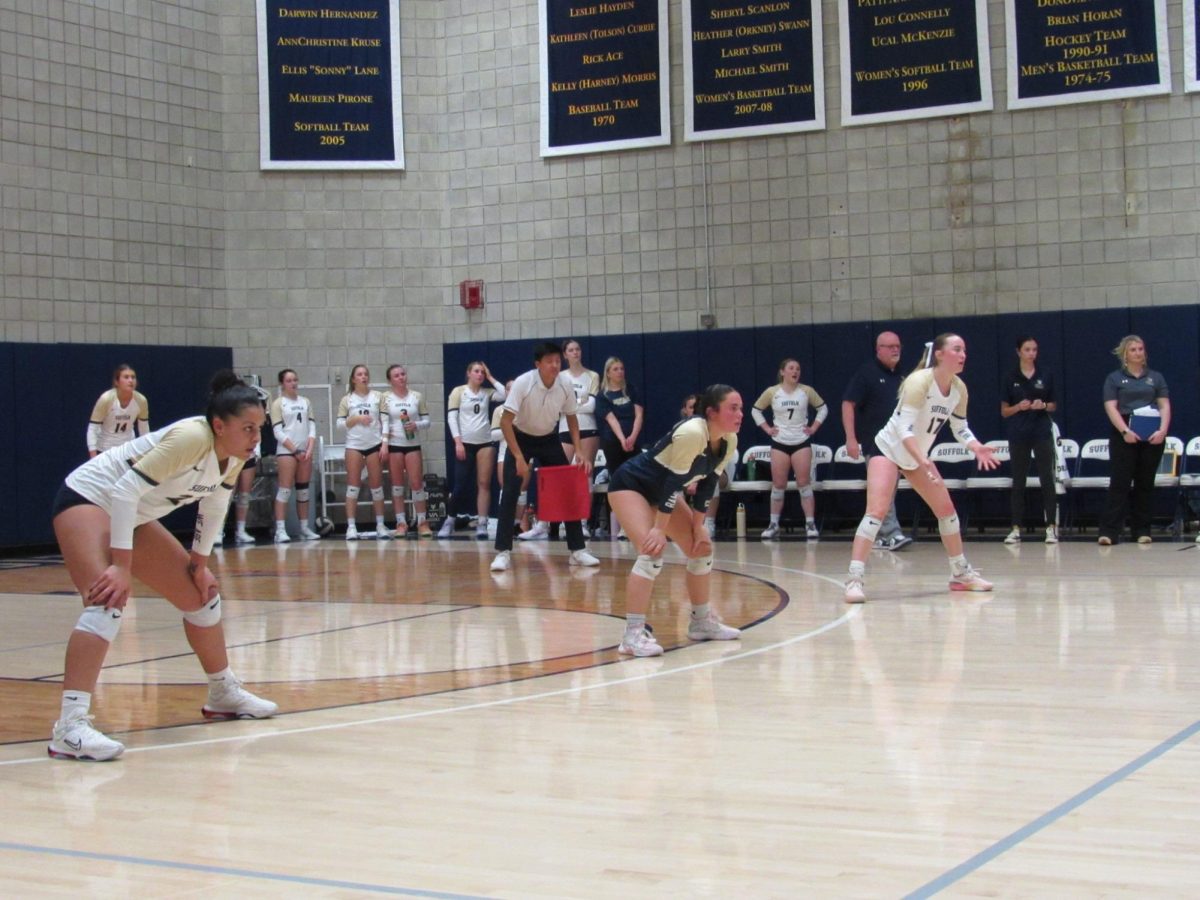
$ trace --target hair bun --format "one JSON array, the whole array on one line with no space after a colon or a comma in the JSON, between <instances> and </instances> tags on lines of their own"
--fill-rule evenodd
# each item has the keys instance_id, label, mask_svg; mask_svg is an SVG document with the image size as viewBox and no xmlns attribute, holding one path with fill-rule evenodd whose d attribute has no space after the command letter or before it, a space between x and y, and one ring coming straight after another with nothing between
<instances>
[{"instance_id":1,"label":"hair bun","mask_svg":"<svg viewBox=\"0 0 1200 900\"><path fill-rule=\"evenodd\" d=\"M210 396L214 397L224 391L236 386L245 386L244 382L235 372L230 369L221 369L214 374L210 382Z\"/></svg>"}]
</instances>

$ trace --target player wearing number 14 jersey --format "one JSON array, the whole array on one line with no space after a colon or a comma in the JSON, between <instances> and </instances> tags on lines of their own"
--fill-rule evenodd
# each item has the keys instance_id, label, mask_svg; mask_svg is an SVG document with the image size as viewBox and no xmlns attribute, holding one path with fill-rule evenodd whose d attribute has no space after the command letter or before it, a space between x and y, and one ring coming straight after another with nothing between
<instances>
[{"instance_id":1,"label":"player wearing number 14 jersey","mask_svg":"<svg viewBox=\"0 0 1200 900\"><path fill-rule=\"evenodd\" d=\"M135 437L149 433L148 403L144 395L137 391L137 376L132 367L122 364L114 370L112 387L100 396L91 414L87 431L87 447L91 457L131 440Z\"/></svg>"}]
</instances>

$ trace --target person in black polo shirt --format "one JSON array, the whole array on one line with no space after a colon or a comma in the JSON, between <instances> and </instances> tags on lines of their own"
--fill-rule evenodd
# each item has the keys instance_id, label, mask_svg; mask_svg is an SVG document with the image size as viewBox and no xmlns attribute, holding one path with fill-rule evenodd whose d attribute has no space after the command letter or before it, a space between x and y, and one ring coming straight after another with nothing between
<instances>
[{"instance_id":1,"label":"person in black polo shirt","mask_svg":"<svg viewBox=\"0 0 1200 900\"><path fill-rule=\"evenodd\" d=\"M1008 374L1001 387L1001 414L1007 421L1012 475L1011 508L1012 529L1005 539L1006 544L1019 544L1024 516L1025 487L1032 453L1035 458L1043 503L1045 527L1045 543L1058 543L1056 524L1057 501L1054 477L1055 453L1051 415L1056 407L1052 375L1037 365L1038 344L1035 338L1026 336L1015 341L1018 363Z\"/></svg>"},{"instance_id":2,"label":"person in black polo shirt","mask_svg":"<svg viewBox=\"0 0 1200 900\"><path fill-rule=\"evenodd\" d=\"M898 391L904 376L897 370L901 354L901 341L897 334L886 331L879 334L875 342L875 358L861 366L845 389L842 402L842 418L846 439L847 452L852 459L879 454L874 442L875 436L886 424L897 404ZM898 550L913 540L904 534L899 524L894 499L884 520L875 547L889 550Z\"/></svg>"},{"instance_id":3,"label":"person in black polo shirt","mask_svg":"<svg viewBox=\"0 0 1200 900\"><path fill-rule=\"evenodd\" d=\"M1162 374L1148 367L1145 345L1140 337L1128 334L1112 352L1122 361L1122 367L1108 376L1103 387L1104 407L1112 428L1109 440L1111 471L1107 506L1101 520L1099 541L1100 545L1111 545L1119 540L1128 508L1131 530L1138 543L1151 543L1151 519L1155 476L1164 451L1171 418L1168 386ZM1156 410L1160 417L1157 427L1143 437L1130 426L1130 420L1136 410L1147 406Z\"/></svg>"}]
</instances>

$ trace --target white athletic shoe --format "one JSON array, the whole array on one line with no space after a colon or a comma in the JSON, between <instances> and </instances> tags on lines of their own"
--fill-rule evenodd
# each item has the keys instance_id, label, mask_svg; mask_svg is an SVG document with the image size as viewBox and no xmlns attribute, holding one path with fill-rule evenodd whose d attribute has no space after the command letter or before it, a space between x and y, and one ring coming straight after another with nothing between
<instances>
[{"instance_id":1,"label":"white athletic shoe","mask_svg":"<svg viewBox=\"0 0 1200 900\"><path fill-rule=\"evenodd\" d=\"M455 521L453 516L447 516L437 533L437 538L448 538L452 536L455 528Z\"/></svg>"},{"instance_id":2,"label":"white athletic shoe","mask_svg":"<svg viewBox=\"0 0 1200 900\"><path fill-rule=\"evenodd\" d=\"M740 638L741 634L740 630L723 624L715 612L710 611L706 617L701 619L690 618L687 635L689 639L695 641L705 641L714 640L721 641L736 640Z\"/></svg>"},{"instance_id":3,"label":"white athletic shoe","mask_svg":"<svg viewBox=\"0 0 1200 900\"><path fill-rule=\"evenodd\" d=\"M806 524L806 539L811 541L819 539L819 532L816 523L809 520Z\"/></svg>"},{"instance_id":4,"label":"white athletic shoe","mask_svg":"<svg viewBox=\"0 0 1200 900\"><path fill-rule=\"evenodd\" d=\"M1010 545L1021 543L1021 530L1015 526L1004 539L1004 543Z\"/></svg>"},{"instance_id":5,"label":"white athletic shoe","mask_svg":"<svg viewBox=\"0 0 1200 900\"><path fill-rule=\"evenodd\" d=\"M982 577L981 572L969 566L962 574L952 576L949 585L951 591L983 592L992 591L994 586Z\"/></svg>"},{"instance_id":6,"label":"white athletic shoe","mask_svg":"<svg viewBox=\"0 0 1200 900\"><path fill-rule=\"evenodd\" d=\"M549 540L549 524L541 520L537 520L531 529L518 535L518 539L525 541L536 540Z\"/></svg>"},{"instance_id":7,"label":"white athletic shoe","mask_svg":"<svg viewBox=\"0 0 1200 900\"><path fill-rule=\"evenodd\" d=\"M357 541L359 537L356 525L352 523L347 528L345 535L345 541Z\"/></svg>"},{"instance_id":8,"label":"white athletic shoe","mask_svg":"<svg viewBox=\"0 0 1200 900\"><path fill-rule=\"evenodd\" d=\"M479 540L486 540L488 537L488 527L486 524L476 525L475 537Z\"/></svg>"},{"instance_id":9,"label":"white athletic shoe","mask_svg":"<svg viewBox=\"0 0 1200 900\"><path fill-rule=\"evenodd\" d=\"M50 758L71 759L89 761L106 761L118 758L125 751L125 745L111 739L92 727L93 716L85 715L68 720L56 722L53 729L52 738L46 748Z\"/></svg>"},{"instance_id":10,"label":"white athletic shoe","mask_svg":"<svg viewBox=\"0 0 1200 900\"><path fill-rule=\"evenodd\" d=\"M573 566L579 566L592 567L599 566L599 559L585 549L572 551L569 558L569 564Z\"/></svg>"},{"instance_id":11,"label":"white athletic shoe","mask_svg":"<svg viewBox=\"0 0 1200 900\"><path fill-rule=\"evenodd\" d=\"M768 540L777 539L780 532L780 528L778 523L771 523L761 534L761 540Z\"/></svg>"},{"instance_id":12,"label":"white athletic shoe","mask_svg":"<svg viewBox=\"0 0 1200 900\"><path fill-rule=\"evenodd\" d=\"M645 629L635 632L627 629L618 648L620 654L638 657L649 657L662 655L664 651L649 630Z\"/></svg>"},{"instance_id":13,"label":"white athletic shoe","mask_svg":"<svg viewBox=\"0 0 1200 900\"><path fill-rule=\"evenodd\" d=\"M202 708L202 714L209 719L267 718L273 716L278 710L277 704L259 697L246 690L238 680L230 679L218 685L210 685L207 701Z\"/></svg>"},{"instance_id":14,"label":"white athletic shoe","mask_svg":"<svg viewBox=\"0 0 1200 900\"><path fill-rule=\"evenodd\" d=\"M235 532L234 539L235 543L240 544L254 544L256 541L254 537L250 535L243 529L239 529Z\"/></svg>"},{"instance_id":15,"label":"white athletic shoe","mask_svg":"<svg viewBox=\"0 0 1200 900\"><path fill-rule=\"evenodd\" d=\"M383 541L390 540L392 536L392 531L385 527L383 528L377 528L374 535L376 540Z\"/></svg>"},{"instance_id":16,"label":"white athletic shoe","mask_svg":"<svg viewBox=\"0 0 1200 900\"><path fill-rule=\"evenodd\" d=\"M278 544L285 543L289 543L291 539L286 530L279 527L274 534L274 542Z\"/></svg>"},{"instance_id":17,"label":"white athletic shoe","mask_svg":"<svg viewBox=\"0 0 1200 900\"><path fill-rule=\"evenodd\" d=\"M491 572L501 572L508 571L511 566L511 551L505 550L497 553L490 566Z\"/></svg>"},{"instance_id":18,"label":"white athletic shoe","mask_svg":"<svg viewBox=\"0 0 1200 900\"><path fill-rule=\"evenodd\" d=\"M1058 544L1059 539L1056 526L1052 525L1047 526L1044 539L1046 544Z\"/></svg>"},{"instance_id":19,"label":"white athletic shoe","mask_svg":"<svg viewBox=\"0 0 1200 900\"><path fill-rule=\"evenodd\" d=\"M856 577L849 577L845 583L844 596L844 602L851 604L855 604L864 603L866 599L863 580Z\"/></svg>"},{"instance_id":20,"label":"white athletic shoe","mask_svg":"<svg viewBox=\"0 0 1200 900\"><path fill-rule=\"evenodd\" d=\"M301 526L300 537L301 541L312 541L321 539L321 535L314 531L306 523Z\"/></svg>"}]
</instances>

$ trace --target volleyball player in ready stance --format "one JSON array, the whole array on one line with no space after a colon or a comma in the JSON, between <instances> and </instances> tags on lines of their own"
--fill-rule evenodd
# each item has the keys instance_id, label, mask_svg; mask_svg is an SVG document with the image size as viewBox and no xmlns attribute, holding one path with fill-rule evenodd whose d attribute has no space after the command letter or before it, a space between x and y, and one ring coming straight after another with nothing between
<instances>
[{"instance_id":1,"label":"volleyball player in ready stance","mask_svg":"<svg viewBox=\"0 0 1200 900\"><path fill-rule=\"evenodd\" d=\"M67 644L61 713L47 750L51 757L98 761L119 757L125 747L91 726L90 703L108 648L118 634L134 576L182 611L185 635L208 677L208 697L201 711L208 718L262 718L274 715L278 706L244 689L230 668L221 620L219 585L207 567L211 547L221 534L233 489L244 462L254 450L265 418L258 393L227 370L215 375L206 416L188 418L101 454L70 473L54 501L53 526L68 572L85 605ZM200 501L191 553L157 520L182 505Z\"/></svg>"},{"instance_id":2,"label":"volleyball player in ready stance","mask_svg":"<svg viewBox=\"0 0 1200 900\"><path fill-rule=\"evenodd\" d=\"M286 511L294 487L300 530L300 539L306 541L319 540L321 536L309 527L310 482L313 465L313 453L316 441L316 428L309 399L298 394L299 377L293 369L283 369L279 374L280 392L270 407L270 419L276 441L277 485L274 508L275 543L288 543L291 539L286 529Z\"/></svg>"},{"instance_id":3,"label":"volleyball player in ready stance","mask_svg":"<svg viewBox=\"0 0 1200 900\"><path fill-rule=\"evenodd\" d=\"M382 413L387 422L385 433L394 512L396 519L395 538L407 537L408 529L405 499L405 485L411 491L418 534L420 538L430 538L434 536L427 522L427 497L424 487L420 433L430 428L431 420L422 394L408 387L406 367L395 363L387 368L387 379L391 389L384 393Z\"/></svg>"},{"instance_id":4,"label":"volleyball player in ready stance","mask_svg":"<svg viewBox=\"0 0 1200 900\"><path fill-rule=\"evenodd\" d=\"M940 536L950 558L951 578L949 584L951 591L991 591L994 586L966 561L957 514L948 491L928 453L942 427L949 421L954 438L974 454L980 469L991 470L999 465L991 448L984 445L971 433L966 419L968 392L959 375L966 362L965 342L957 334L945 333L926 346L926 353L920 365L901 384L897 408L875 440L881 454L868 459L866 513L856 532L844 597L846 603L862 603L867 598L864 589L865 562L896 491L900 471L937 517Z\"/></svg>"},{"instance_id":5,"label":"volleyball player in ready stance","mask_svg":"<svg viewBox=\"0 0 1200 900\"><path fill-rule=\"evenodd\" d=\"M137 376L135 370L127 364L120 364L114 370L111 388L99 397L90 417L86 438L90 458L109 449L134 439L136 426L138 437L149 433L148 403L144 395L137 391Z\"/></svg>"},{"instance_id":6,"label":"volleyball player in ready stance","mask_svg":"<svg viewBox=\"0 0 1200 900\"><path fill-rule=\"evenodd\" d=\"M363 467L367 469L370 492L375 518L375 538L381 540L390 539L391 533L386 527L384 516L383 463L380 453L383 440L381 419L382 395L370 388L370 375L368 367L359 363L352 368L347 392L341 400L337 414L336 427L346 433L345 460L347 483L345 499L346 528L345 541L358 540L356 514Z\"/></svg>"},{"instance_id":7,"label":"volleyball player in ready stance","mask_svg":"<svg viewBox=\"0 0 1200 900\"><path fill-rule=\"evenodd\" d=\"M739 639L741 631L723 624L711 608L709 576L713 562L711 539L705 525L704 511L722 473L737 460L737 435L743 416L741 395L728 385L712 385L698 397L694 416L678 423L648 451L629 459L610 477L608 499L614 514L639 554L626 583L626 628L618 652L639 657L662 655L663 650L645 624L652 588L663 566L662 555L669 537L688 558L686 585L692 608L687 637L696 641ZM693 509L683 499L683 492L696 483Z\"/></svg>"}]
</instances>

